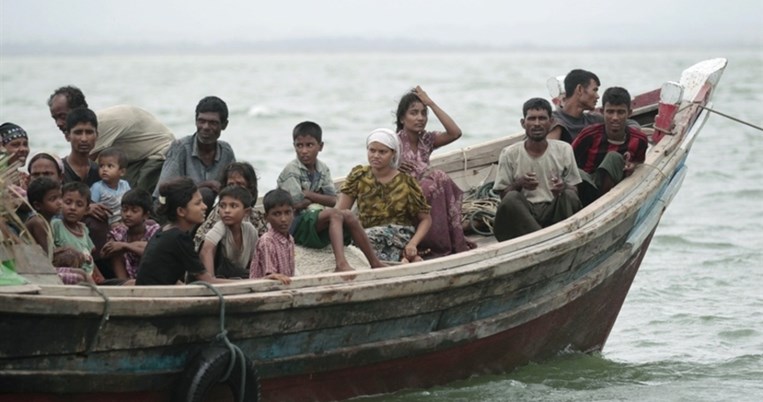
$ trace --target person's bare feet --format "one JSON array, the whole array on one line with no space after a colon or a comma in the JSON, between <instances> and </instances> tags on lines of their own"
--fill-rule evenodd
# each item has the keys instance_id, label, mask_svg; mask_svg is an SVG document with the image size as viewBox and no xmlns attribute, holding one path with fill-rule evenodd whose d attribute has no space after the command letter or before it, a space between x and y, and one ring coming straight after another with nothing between
<instances>
[{"instance_id":1,"label":"person's bare feet","mask_svg":"<svg viewBox=\"0 0 763 402\"><path fill-rule=\"evenodd\" d=\"M370 262L371 268L379 268L388 267L388 265L384 263L379 260L377 260L373 262Z\"/></svg>"},{"instance_id":2,"label":"person's bare feet","mask_svg":"<svg viewBox=\"0 0 763 402\"><path fill-rule=\"evenodd\" d=\"M337 264L336 269L335 267L335 272L343 272L354 271L355 269L350 266L349 263L346 262L342 264Z\"/></svg>"}]
</instances>

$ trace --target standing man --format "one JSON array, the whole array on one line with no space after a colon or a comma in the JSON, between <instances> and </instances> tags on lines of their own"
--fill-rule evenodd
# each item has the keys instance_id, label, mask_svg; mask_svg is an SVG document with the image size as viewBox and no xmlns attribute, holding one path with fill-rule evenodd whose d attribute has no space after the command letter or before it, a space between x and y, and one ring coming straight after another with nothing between
<instances>
[{"instance_id":1,"label":"standing man","mask_svg":"<svg viewBox=\"0 0 763 402\"><path fill-rule=\"evenodd\" d=\"M167 151L166 160L162 168L159 183L171 178L181 176L188 176L200 187L212 188L216 194L219 187L218 178L225 167L235 161L235 155L231 147L227 142L219 140L221 134L228 124L228 109L226 103L218 97L209 96L200 100L195 110L196 132L173 142ZM205 203L213 202L214 198L208 200L209 194L205 194ZM158 199L158 185L153 196Z\"/></svg>"},{"instance_id":2,"label":"standing man","mask_svg":"<svg viewBox=\"0 0 763 402\"><path fill-rule=\"evenodd\" d=\"M110 147L117 147L127 154L128 164L125 179L129 182L132 188L141 188L149 192L153 192L156 186L166 151L174 139L173 133L149 112L134 106L120 105L100 110L96 113L99 123L99 134L94 147L90 152L90 159L96 159L101 150ZM50 97L48 101L51 116L61 131L65 132L66 116L70 110L79 107L88 107L85 96L80 89L72 86L66 86L57 89Z\"/></svg>"},{"instance_id":3,"label":"standing man","mask_svg":"<svg viewBox=\"0 0 763 402\"><path fill-rule=\"evenodd\" d=\"M574 69L567 74L564 80L565 96L562 102L562 109L554 111L552 115L554 121L548 135L549 139L562 140L570 144L582 129L589 125L603 122L602 116L595 113L588 113L595 109L599 97L598 91L601 84L599 78L592 72L580 69Z\"/></svg>"},{"instance_id":4,"label":"standing man","mask_svg":"<svg viewBox=\"0 0 763 402\"><path fill-rule=\"evenodd\" d=\"M572 143L577 165L580 169L580 174L583 180L578 187L581 200L584 206L589 204L607 192L624 178L631 175L637 164L644 163L648 140L646 135L638 129L627 125L627 120L631 112L631 97L626 89L619 87L611 87L604 92L603 101L604 123L590 126L582 130Z\"/></svg>"},{"instance_id":5,"label":"standing man","mask_svg":"<svg viewBox=\"0 0 763 402\"><path fill-rule=\"evenodd\" d=\"M499 165L493 191L501 194L502 200L496 211L494 230L496 239L502 241L511 239L536 231L565 219L581 209L581 203L577 195L576 185L581 182L571 146L565 142L546 139L553 122L551 116L552 108L549 102L541 98L532 98L523 104L523 118L520 122L526 133L526 139L522 142L511 145L503 149L499 158Z\"/></svg>"}]
</instances>

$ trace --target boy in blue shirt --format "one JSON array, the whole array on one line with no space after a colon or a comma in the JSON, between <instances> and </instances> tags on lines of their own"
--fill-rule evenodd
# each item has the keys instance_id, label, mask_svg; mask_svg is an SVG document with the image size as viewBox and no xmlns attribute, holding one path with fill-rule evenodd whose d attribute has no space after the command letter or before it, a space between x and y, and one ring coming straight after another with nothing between
<instances>
[{"instance_id":1,"label":"boy in blue shirt","mask_svg":"<svg viewBox=\"0 0 763 402\"><path fill-rule=\"evenodd\" d=\"M125 153L119 149L114 147L109 147L100 152L97 159L99 175L101 179L93 184L90 189L93 202L102 204L112 212L109 218L109 224L113 227L121 221L121 200L123 195L130 190L130 186L128 182L122 179L126 171L127 165L127 157Z\"/></svg>"}]
</instances>

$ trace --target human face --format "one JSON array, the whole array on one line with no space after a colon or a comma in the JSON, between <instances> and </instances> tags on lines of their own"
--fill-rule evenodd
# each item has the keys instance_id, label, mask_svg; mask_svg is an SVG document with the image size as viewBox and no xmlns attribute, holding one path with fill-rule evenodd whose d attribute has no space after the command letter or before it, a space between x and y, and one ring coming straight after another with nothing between
<instances>
[{"instance_id":1,"label":"human face","mask_svg":"<svg viewBox=\"0 0 763 402\"><path fill-rule=\"evenodd\" d=\"M314 168L316 163L318 153L323 149L323 142L319 143L316 139L310 136L297 136L294 142L294 147L298 158L307 168Z\"/></svg>"},{"instance_id":2,"label":"human face","mask_svg":"<svg viewBox=\"0 0 763 402\"><path fill-rule=\"evenodd\" d=\"M40 158L36 159L29 167L30 175L32 180L39 177L48 177L54 180L61 181L59 175L58 166L52 161L46 158Z\"/></svg>"},{"instance_id":3,"label":"human face","mask_svg":"<svg viewBox=\"0 0 763 402\"><path fill-rule=\"evenodd\" d=\"M64 133L66 133L66 119L70 109L65 95L59 94L54 97L51 104L50 108L50 112L51 116L54 120L57 127Z\"/></svg>"},{"instance_id":4,"label":"human face","mask_svg":"<svg viewBox=\"0 0 763 402\"><path fill-rule=\"evenodd\" d=\"M248 213L247 209L240 200L229 196L225 196L218 202L218 212L222 221L226 226L230 226L240 224Z\"/></svg>"},{"instance_id":5,"label":"human face","mask_svg":"<svg viewBox=\"0 0 763 402\"><path fill-rule=\"evenodd\" d=\"M226 184L227 187L233 185L248 188L249 184L245 177L241 173L236 171L233 171L228 173Z\"/></svg>"},{"instance_id":6,"label":"human face","mask_svg":"<svg viewBox=\"0 0 763 402\"><path fill-rule=\"evenodd\" d=\"M598 94L599 86L595 80L591 79L586 87L582 88L581 86L581 94L579 98L579 101L584 110L594 110L600 95Z\"/></svg>"},{"instance_id":7,"label":"human face","mask_svg":"<svg viewBox=\"0 0 763 402\"><path fill-rule=\"evenodd\" d=\"M403 129L406 131L414 133L420 133L424 131L428 120L428 109L420 102L412 102L402 119Z\"/></svg>"},{"instance_id":8,"label":"human face","mask_svg":"<svg viewBox=\"0 0 763 402\"><path fill-rule=\"evenodd\" d=\"M288 205L281 205L270 208L266 215L266 219L272 228L283 235L288 235L290 226L291 226L293 219L293 208Z\"/></svg>"},{"instance_id":9,"label":"human face","mask_svg":"<svg viewBox=\"0 0 763 402\"><path fill-rule=\"evenodd\" d=\"M551 126L552 122L547 110L539 109L529 109L524 119L521 120L522 127L524 128L528 139L539 142L545 140Z\"/></svg>"},{"instance_id":10,"label":"human face","mask_svg":"<svg viewBox=\"0 0 763 402\"><path fill-rule=\"evenodd\" d=\"M201 144L207 144L205 145L215 144L221 135L221 131L225 129L227 122L222 122L219 113L215 112L203 112L198 114L196 118L197 136L197 141Z\"/></svg>"},{"instance_id":11,"label":"human face","mask_svg":"<svg viewBox=\"0 0 763 402\"><path fill-rule=\"evenodd\" d=\"M72 224L79 222L84 218L88 210L89 201L81 194L77 191L70 191L62 194L62 200L63 204L62 209L63 220L67 223Z\"/></svg>"},{"instance_id":12,"label":"human face","mask_svg":"<svg viewBox=\"0 0 763 402\"><path fill-rule=\"evenodd\" d=\"M613 105L609 103L604 105L603 113L604 112L605 127L607 135L621 138L625 131L626 121L630 113L630 108L626 105Z\"/></svg>"},{"instance_id":13,"label":"human face","mask_svg":"<svg viewBox=\"0 0 763 402\"><path fill-rule=\"evenodd\" d=\"M118 157L112 156L98 157L99 175L103 181L112 186L117 185L125 170L119 166Z\"/></svg>"},{"instance_id":14,"label":"human face","mask_svg":"<svg viewBox=\"0 0 763 402\"><path fill-rule=\"evenodd\" d=\"M202 197L199 191L196 191L186 206L178 209L182 210L177 215L188 223L192 225L203 223L206 217L205 215L207 208L206 204L204 204Z\"/></svg>"},{"instance_id":15,"label":"human face","mask_svg":"<svg viewBox=\"0 0 763 402\"><path fill-rule=\"evenodd\" d=\"M121 205L121 216L123 224L129 228L131 228L142 225L144 224L148 214L142 207L134 205Z\"/></svg>"},{"instance_id":16,"label":"human face","mask_svg":"<svg viewBox=\"0 0 763 402\"><path fill-rule=\"evenodd\" d=\"M47 192L43 198L42 203L35 206L35 210L36 210L48 220L54 216L61 213L62 205L62 198L60 189L52 189Z\"/></svg>"},{"instance_id":17,"label":"human face","mask_svg":"<svg viewBox=\"0 0 763 402\"><path fill-rule=\"evenodd\" d=\"M368 160L371 167L376 169L380 169L388 167L391 165L394 155L394 150L380 143L376 142L372 142L368 145L367 152Z\"/></svg>"},{"instance_id":18,"label":"human face","mask_svg":"<svg viewBox=\"0 0 763 402\"><path fill-rule=\"evenodd\" d=\"M89 155L90 151L94 148L98 133L96 128L89 122L85 123L79 123L73 127L65 135L68 142L70 142L72 151L81 154Z\"/></svg>"},{"instance_id":19,"label":"human face","mask_svg":"<svg viewBox=\"0 0 763 402\"><path fill-rule=\"evenodd\" d=\"M9 163L12 163L16 161L20 161L22 165L25 164L29 151L28 138L17 138L7 143L4 147L11 156Z\"/></svg>"}]
</instances>

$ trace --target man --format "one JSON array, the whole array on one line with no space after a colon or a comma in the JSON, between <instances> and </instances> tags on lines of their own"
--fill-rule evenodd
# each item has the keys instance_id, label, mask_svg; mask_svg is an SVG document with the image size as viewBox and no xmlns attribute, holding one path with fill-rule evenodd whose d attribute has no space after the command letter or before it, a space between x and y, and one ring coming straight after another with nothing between
<instances>
[{"instance_id":1,"label":"man","mask_svg":"<svg viewBox=\"0 0 763 402\"><path fill-rule=\"evenodd\" d=\"M589 125L604 122L601 115L589 112L594 110L599 98L598 91L601 84L599 78L592 72L580 69L574 69L568 73L564 80L565 96L562 102L562 109L553 111L554 122L547 138L565 141L571 143L581 130Z\"/></svg>"},{"instance_id":2,"label":"man","mask_svg":"<svg viewBox=\"0 0 763 402\"><path fill-rule=\"evenodd\" d=\"M631 98L626 89L618 87L613 87L604 91L603 102L604 123L590 126L581 131L572 144L577 164L583 181L578 187L581 200L583 205L587 205L607 192L624 178L630 175L637 164L644 162L648 141L646 135L637 128L628 126L626 122L631 112Z\"/></svg>"},{"instance_id":3,"label":"man","mask_svg":"<svg viewBox=\"0 0 763 402\"><path fill-rule=\"evenodd\" d=\"M520 122L526 133L525 141L503 148L499 158L499 165L493 191L501 194L502 200L496 212L494 230L497 241L509 240L551 225L565 219L582 208L575 187L581 180L575 162L571 146L565 142L546 139L553 121L551 117L552 109L549 102L540 98L532 98L523 105L523 118Z\"/></svg>"},{"instance_id":4,"label":"man","mask_svg":"<svg viewBox=\"0 0 763 402\"><path fill-rule=\"evenodd\" d=\"M108 147L117 147L127 154L128 164L125 178L133 188L141 188L149 192L153 192L160 174L165 152L174 139L173 133L150 113L137 107L125 105L120 105L107 108L96 112L99 123L99 134L94 147L90 152L90 159L96 159L99 152ZM66 116L71 109L79 107L88 107L84 94L78 88L71 86L58 88L50 97L48 103L51 115L59 128L63 133L65 128Z\"/></svg>"},{"instance_id":5,"label":"man","mask_svg":"<svg viewBox=\"0 0 763 402\"><path fill-rule=\"evenodd\" d=\"M226 142L219 140L221 133L228 126L228 109L226 103L218 97L209 96L200 100L195 110L196 122L196 132L173 142L167 152L166 157L159 179L159 186L166 179L181 176L191 177L198 186L212 188L215 193L220 185L216 181L225 167L235 161L235 155L230 145ZM206 203L210 204L209 194L204 194ZM154 193L154 197L159 198L158 185ZM215 197L211 194L212 202Z\"/></svg>"}]
</instances>

